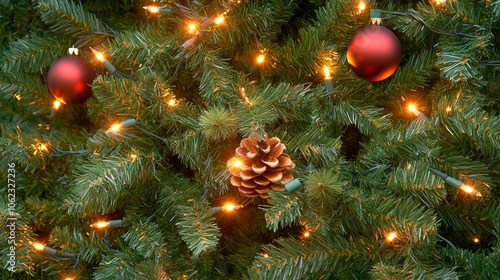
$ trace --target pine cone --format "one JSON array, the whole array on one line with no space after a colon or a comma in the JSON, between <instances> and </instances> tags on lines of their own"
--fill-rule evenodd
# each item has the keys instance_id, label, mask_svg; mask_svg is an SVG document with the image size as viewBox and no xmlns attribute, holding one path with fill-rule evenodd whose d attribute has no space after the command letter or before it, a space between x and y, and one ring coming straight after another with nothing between
<instances>
[{"instance_id":1,"label":"pine cone","mask_svg":"<svg viewBox=\"0 0 500 280\"><path fill-rule=\"evenodd\" d=\"M237 160L241 160L241 166L236 166L233 164L235 159L231 159L226 163L232 175L231 180L231 185L238 187L239 192L243 195L249 197L258 197L269 198L268 190L283 190L285 184L294 179L291 171L295 166L288 154L282 152L287 148L281 143L279 138L275 137L270 138L266 135L264 140L255 135L241 140L240 145L236 150Z\"/></svg>"}]
</instances>

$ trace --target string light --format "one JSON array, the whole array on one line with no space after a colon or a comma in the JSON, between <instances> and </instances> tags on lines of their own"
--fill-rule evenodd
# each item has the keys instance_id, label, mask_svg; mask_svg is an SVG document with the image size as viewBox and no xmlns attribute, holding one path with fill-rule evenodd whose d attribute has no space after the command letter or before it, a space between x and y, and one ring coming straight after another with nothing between
<instances>
[{"instance_id":1,"label":"string light","mask_svg":"<svg viewBox=\"0 0 500 280\"><path fill-rule=\"evenodd\" d=\"M161 11L160 10L158 6L148 5L150 6L144 6L143 8L147 11L153 14L157 14Z\"/></svg>"},{"instance_id":2,"label":"string light","mask_svg":"<svg viewBox=\"0 0 500 280\"><path fill-rule=\"evenodd\" d=\"M172 98L172 99L169 100L167 104L171 107L174 107L176 104L176 100Z\"/></svg>"},{"instance_id":3,"label":"string light","mask_svg":"<svg viewBox=\"0 0 500 280\"><path fill-rule=\"evenodd\" d=\"M392 246L393 241L397 238L397 233L394 231L388 233L385 240L379 248L379 252L381 253L388 249L391 245Z\"/></svg>"},{"instance_id":4,"label":"string light","mask_svg":"<svg viewBox=\"0 0 500 280\"><path fill-rule=\"evenodd\" d=\"M323 70L325 78L324 83L325 81L325 86L327 90L328 93L332 94L334 91L332 78L330 69L326 64L323 68Z\"/></svg>"},{"instance_id":5,"label":"string light","mask_svg":"<svg viewBox=\"0 0 500 280\"><path fill-rule=\"evenodd\" d=\"M43 251L45 247L43 244L39 243L33 243L32 246L33 246L35 250L39 251Z\"/></svg>"},{"instance_id":6,"label":"string light","mask_svg":"<svg viewBox=\"0 0 500 280\"><path fill-rule=\"evenodd\" d=\"M270 258L270 255L268 253L264 253L262 256L265 258Z\"/></svg>"},{"instance_id":7,"label":"string light","mask_svg":"<svg viewBox=\"0 0 500 280\"><path fill-rule=\"evenodd\" d=\"M46 143L40 141L35 144L32 144L31 146L34 151L33 150L33 155L48 153L49 151L50 145Z\"/></svg>"},{"instance_id":8,"label":"string light","mask_svg":"<svg viewBox=\"0 0 500 280\"><path fill-rule=\"evenodd\" d=\"M193 34L197 34L198 32L198 25L196 23L192 22L190 22L187 26L188 33Z\"/></svg>"},{"instance_id":9,"label":"string light","mask_svg":"<svg viewBox=\"0 0 500 280\"><path fill-rule=\"evenodd\" d=\"M474 188L470 186L463 184L461 185L460 185L459 189L463 191L468 194L475 196L481 197L482 195L481 193Z\"/></svg>"},{"instance_id":10,"label":"string light","mask_svg":"<svg viewBox=\"0 0 500 280\"><path fill-rule=\"evenodd\" d=\"M97 60L101 62L101 63L105 68L108 72L117 77L122 78L124 78L135 79L117 70L115 66L110 63L105 57L104 54L98 51L91 47L89 47L94 54Z\"/></svg>"},{"instance_id":11,"label":"string light","mask_svg":"<svg viewBox=\"0 0 500 280\"><path fill-rule=\"evenodd\" d=\"M234 157L231 160L231 167L235 168L239 168L241 167L243 163L241 159Z\"/></svg>"},{"instance_id":12,"label":"string light","mask_svg":"<svg viewBox=\"0 0 500 280\"><path fill-rule=\"evenodd\" d=\"M472 239L473 243L478 244L480 243L480 239L477 237L473 237Z\"/></svg>"},{"instance_id":13,"label":"string light","mask_svg":"<svg viewBox=\"0 0 500 280\"><path fill-rule=\"evenodd\" d=\"M363 2L365 1L360 1L360 3L358 7L358 12L360 13L365 10L366 6L367 5Z\"/></svg>"},{"instance_id":14,"label":"string light","mask_svg":"<svg viewBox=\"0 0 500 280\"><path fill-rule=\"evenodd\" d=\"M64 280L73 280L76 278L72 277L68 277L70 276L66 277L65 276Z\"/></svg>"},{"instance_id":15,"label":"string light","mask_svg":"<svg viewBox=\"0 0 500 280\"><path fill-rule=\"evenodd\" d=\"M397 237L397 233L393 231L394 232L391 232L387 235L386 240L389 242L391 242Z\"/></svg>"},{"instance_id":16,"label":"string light","mask_svg":"<svg viewBox=\"0 0 500 280\"><path fill-rule=\"evenodd\" d=\"M21 95L19 94L14 94L14 98L18 99L16 100L21 100Z\"/></svg>"},{"instance_id":17,"label":"string light","mask_svg":"<svg viewBox=\"0 0 500 280\"><path fill-rule=\"evenodd\" d=\"M113 124L106 132L106 134L112 134L120 132L123 128L126 128L134 126L137 124L137 120L135 119L130 119L123 121L120 123Z\"/></svg>"},{"instance_id":18,"label":"string light","mask_svg":"<svg viewBox=\"0 0 500 280\"><path fill-rule=\"evenodd\" d=\"M305 238L309 238L310 236L310 232L309 231L305 231L303 234L304 239Z\"/></svg>"},{"instance_id":19,"label":"string light","mask_svg":"<svg viewBox=\"0 0 500 280\"><path fill-rule=\"evenodd\" d=\"M222 15L221 15L216 18L214 20L215 25L221 25L225 20L224 16Z\"/></svg>"},{"instance_id":20,"label":"string light","mask_svg":"<svg viewBox=\"0 0 500 280\"><path fill-rule=\"evenodd\" d=\"M51 107L55 110L58 110L60 108L61 104L61 102L57 100L56 99L53 103L53 107Z\"/></svg>"},{"instance_id":21,"label":"string light","mask_svg":"<svg viewBox=\"0 0 500 280\"><path fill-rule=\"evenodd\" d=\"M234 204L230 202L226 203L222 206L220 206L212 207L211 210L213 213L219 213L223 211L226 212L232 212L235 210L236 210L240 209L244 207L244 205Z\"/></svg>"},{"instance_id":22,"label":"string light","mask_svg":"<svg viewBox=\"0 0 500 280\"><path fill-rule=\"evenodd\" d=\"M449 105L446 109L446 112L451 112L452 109Z\"/></svg>"},{"instance_id":23,"label":"string light","mask_svg":"<svg viewBox=\"0 0 500 280\"><path fill-rule=\"evenodd\" d=\"M263 54L261 54L257 56L255 62L256 60L256 64L260 64L259 65L264 63L265 61L265 55Z\"/></svg>"},{"instance_id":24,"label":"string light","mask_svg":"<svg viewBox=\"0 0 500 280\"><path fill-rule=\"evenodd\" d=\"M423 120L429 120L429 119L426 115L419 111L413 103L409 103L408 108L408 110L414 114L415 114L416 117Z\"/></svg>"},{"instance_id":25,"label":"string light","mask_svg":"<svg viewBox=\"0 0 500 280\"><path fill-rule=\"evenodd\" d=\"M228 211L232 211L238 208L235 207L237 206L232 203L227 203L223 206L223 210Z\"/></svg>"},{"instance_id":26,"label":"string light","mask_svg":"<svg viewBox=\"0 0 500 280\"><path fill-rule=\"evenodd\" d=\"M451 186L461 190L464 192L473 196L481 197L482 195L479 191L472 187L467 185L460 181L454 178L453 178L442 172L431 168L431 170L435 175L444 179L445 179L445 183L446 183Z\"/></svg>"},{"instance_id":27,"label":"string light","mask_svg":"<svg viewBox=\"0 0 500 280\"><path fill-rule=\"evenodd\" d=\"M107 228L111 228L122 227L123 225L123 220L121 219L117 220L103 221L100 221L95 223L91 225L92 228L101 229Z\"/></svg>"},{"instance_id":28,"label":"string light","mask_svg":"<svg viewBox=\"0 0 500 280\"><path fill-rule=\"evenodd\" d=\"M76 254L66 253L61 253L57 250L53 248L46 246L43 244L36 242L34 243L32 243L33 248L37 251L45 253L52 256L56 256L58 254L64 257L71 258L76 258L77 256Z\"/></svg>"}]
</instances>

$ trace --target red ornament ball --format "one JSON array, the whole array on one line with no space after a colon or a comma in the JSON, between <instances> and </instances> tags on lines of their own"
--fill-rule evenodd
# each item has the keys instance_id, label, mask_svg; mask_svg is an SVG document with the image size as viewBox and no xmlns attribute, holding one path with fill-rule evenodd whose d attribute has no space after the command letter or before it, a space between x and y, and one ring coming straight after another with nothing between
<instances>
[{"instance_id":1,"label":"red ornament ball","mask_svg":"<svg viewBox=\"0 0 500 280\"><path fill-rule=\"evenodd\" d=\"M377 25L369 25L359 30L350 41L347 48L347 59L351 68L359 77L372 82L382 81L392 75L397 69L400 63L401 57L401 45L396 35L386 27Z\"/></svg>"},{"instance_id":2,"label":"red ornament ball","mask_svg":"<svg viewBox=\"0 0 500 280\"><path fill-rule=\"evenodd\" d=\"M78 56L69 55L61 58L54 62L48 72L47 79L48 88L55 98L62 103L67 104L79 104L84 102L93 95L91 85L95 78L96 74L91 64L84 59Z\"/></svg>"}]
</instances>

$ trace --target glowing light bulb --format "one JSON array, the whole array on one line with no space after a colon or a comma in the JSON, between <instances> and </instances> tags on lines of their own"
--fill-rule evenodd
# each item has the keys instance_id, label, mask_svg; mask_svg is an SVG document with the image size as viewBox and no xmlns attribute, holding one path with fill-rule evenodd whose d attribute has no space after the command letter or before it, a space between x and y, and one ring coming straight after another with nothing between
<instances>
[{"instance_id":1,"label":"glowing light bulb","mask_svg":"<svg viewBox=\"0 0 500 280\"><path fill-rule=\"evenodd\" d=\"M474 188L470 186L463 184L459 187L462 191L463 191L471 195L480 196L482 196L482 194Z\"/></svg>"},{"instance_id":2,"label":"glowing light bulb","mask_svg":"<svg viewBox=\"0 0 500 280\"><path fill-rule=\"evenodd\" d=\"M15 94L14 96L17 100L21 100L21 95L19 94Z\"/></svg>"},{"instance_id":3,"label":"glowing light bulb","mask_svg":"<svg viewBox=\"0 0 500 280\"><path fill-rule=\"evenodd\" d=\"M359 11L360 12L361 12L366 8L366 4L362 1L361 1L358 7Z\"/></svg>"},{"instance_id":4,"label":"glowing light bulb","mask_svg":"<svg viewBox=\"0 0 500 280\"><path fill-rule=\"evenodd\" d=\"M110 223L111 222L105 221L99 221L101 222L97 222L91 225L91 227L102 229L103 228L109 227Z\"/></svg>"},{"instance_id":5,"label":"glowing light bulb","mask_svg":"<svg viewBox=\"0 0 500 280\"><path fill-rule=\"evenodd\" d=\"M480 242L479 238L477 237L473 237L472 241L476 244L479 244Z\"/></svg>"},{"instance_id":6,"label":"glowing light bulb","mask_svg":"<svg viewBox=\"0 0 500 280\"><path fill-rule=\"evenodd\" d=\"M149 12L155 14L159 13L160 10L159 7L155 6L151 6L152 5L148 6L144 6L143 8Z\"/></svg>"},{"instance_id":7,"label":"glowing light bulb","mask_svg":"<svg viewBox=\"0 0 500 280\"><path fill-rule=\"evenodd\" d=\"M60 108L61 104L61 102L57 100L53 102L53 109L58 110Z\"/></svg>"},{"instance_id":8,"label":"glowing light bulb","mask_svg":"<svg viewBox=\"0 0 500 280\"><path fill-rule=\"evenodd\" d=\"M172 99L169 100L168 103L169 106L172 107L176 105L176 100L172 98Z\"/></svg>"},{"instance_id":9,"label":"glowing light bulb","mask_svg":"<svg viewBox=\"0 0 500 280\"><path fill-rule=\"evenodd\" d=\"M256 61L257 64L261 64L264 63L265 59L265 55L263 54L261 54L257 56Z\"/></svg>"},{"instance_id":10,"label":"glowing light bulb","mask_svg":"<svg viewBox=\"0 0 500 280\"><path fill-rule=\"evenodd\" d=\"M65 277L64 280L73 280L76 278L72 277Z\"/></svg>"},{"instance_id":11,"label":"glowing light bulb","mask_svg":"<svg viewBox=\"0 0 500 280\"><path fill-rule=\"evenodd\" d=\"M118 124L114 124L108 129L106 133L115 133L119 132L122 128L122 126L119 122Z\"/></svg>"},{"instance_id":12,"label":"glowing light bulb","mask_svg":"<svg viewBox=\"0 0 500 280\"><path fill-rule=\"evenodd\" d=\"M413 104L409 104L408 106L408 110L413 113L416 114L419 112L416 108L417 107Z\"/></svg>"},{"instance_id":13,"label":"glowing light bulb","mask_svg":"<svg viewBox=\"0 0 500 280\"><path fill-rule=\"evenodd\" d=\"M102 62L105 60L106 60L104 56L101 52L95 52L95 55L97 59L98 60Z\"/></svg>"},{"instance_id":14,"label":"glowing light bulb","mask_svg":"<svg viewBox=\"0 0 500 280\"><path fill-rule=\"evenodd\" d=\"M268 253L264 253L263 256L265 258L269 258L270 256Z\"/></svg>"},{"instance_id":15,"label":"glowing light bulb","mask_svg":"<svg viewBox=\"0 0 500 280\"><path fill-rule=\"evenodd\" d=\"M231 203L226 203L223 207L224 210L227 211L232 211L238 208L235 207L237 206Z\"/></svg>"},{"instance_id":16,"label":"glowing light bulb","mask_svg":"<svg viewBox=\"0 0 500 280\"><path fill-rule=\"evenodd\" d=\"M217 19L216 17L214 21L216 25L218 25L222 24L225 20L224 16L222 15L220 16L217 17Z\"/></svg>"},{"instance_id":17,"label":"glowing light bulb","mask_svg":"<svg viewBox=\"0 0 500 280\"><path fill-rule=\"evenodd\" d=\"M309 231L305 231L303 235L304 238L306 238L310 237L310 232Z\"/></svg>"},{"instance_id":18,"label":"glowing light bulb","mask_svg":"<svg viewBox=\"0 0 500 280\"><path fill-rule=\"evenodd\" d=\"M35 250L39 251L43 251L45 247L43 244L39 243L34 243L32 244Z\"/></svg>"},{"instance_id":19,"label":"glowing light bulb","mask_svg":"<svg viewBox=\"0 0 500 280\"><path fill-rule=\"evenodd\" d=\"M387 236L386 239L388 242L392 242L397 236L396 232L392 231L394 232L390 232Z\"/></svg>"},{"instance_id":20,"label":"glowing light bulb","mask_svg":"<svg viewBox=\"0 0 500 280\"><path fill-rule=\"evenodd\" d=\"M233 158L232 161L232 167L237 168L241 167L242 166L242 162L241 160L237 158Z\"/></svg>"},{"instance_id":21,"label":"glowing light bulb","mask_svg":"<svg viewBox=\"0 0 500 280\"><path fill-rule=\"evenodd\" d=\"M325 65L323 68L323 72L324 72L325 79L331 79L331 74L330 69L329 67Z\"/></svg>"},{"instance_id":22,"label":"glowing light bulb","mask_svg":"<svg viewBox=\"0 0 500 280\"><path fill-rule=\"evenodd\" d=\"M446 109L446 112L450 112L452 109L452 108L448 106Z\"/></svg>"},{"instance_id":23,"label":"glowing light bulb","mask_svg":"<svg viewBox=\"0 0 500 280\"><path fill-rule=\"evenodd\" d=\"M187 27L188 31L188 33L193 34L197 33L198 28L197 24L196 24L192 22L190 23L189 23Z\"/></svg>"}]
</instances>

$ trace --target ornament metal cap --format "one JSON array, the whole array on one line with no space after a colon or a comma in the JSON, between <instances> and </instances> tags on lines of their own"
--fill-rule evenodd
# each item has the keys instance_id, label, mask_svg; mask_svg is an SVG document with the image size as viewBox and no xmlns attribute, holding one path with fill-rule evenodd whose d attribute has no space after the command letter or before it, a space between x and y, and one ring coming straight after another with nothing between
<instances>
[{"instance_id":1,"label":"ornament metal cap","mask_svg":"<svg viewBox=\"0 0 500 280\"><path fill-rule=\"evenodd\" d=\"M382 11L379 9L371 9L370 12L370 21L372 25L381 25L382 21L382 17L381 15Z\"/></svg>"},{"instance_id":2,"label":"ornament metal cap","mask_svg":"<svg viewBox=\"0 0 500 280\"><path fill-rule=\"evenodd\" d=\"M68 53L71 55L78 55L79 53L79 49L74 47L74 45L68 49Z\"/></svg>"},{"instance_id":3,"label":"ornament metal cap","mask_svg":"<svg viewBox=\"0 0 500 280\"><path fill-rule=\"evenodd\" d=\"M296 190L302 186L302 183L300 179L298 178L296 179L295 179L286 184L285 183L285 187L288 192L292 192Z\"/></svg>"}]
</instances>

